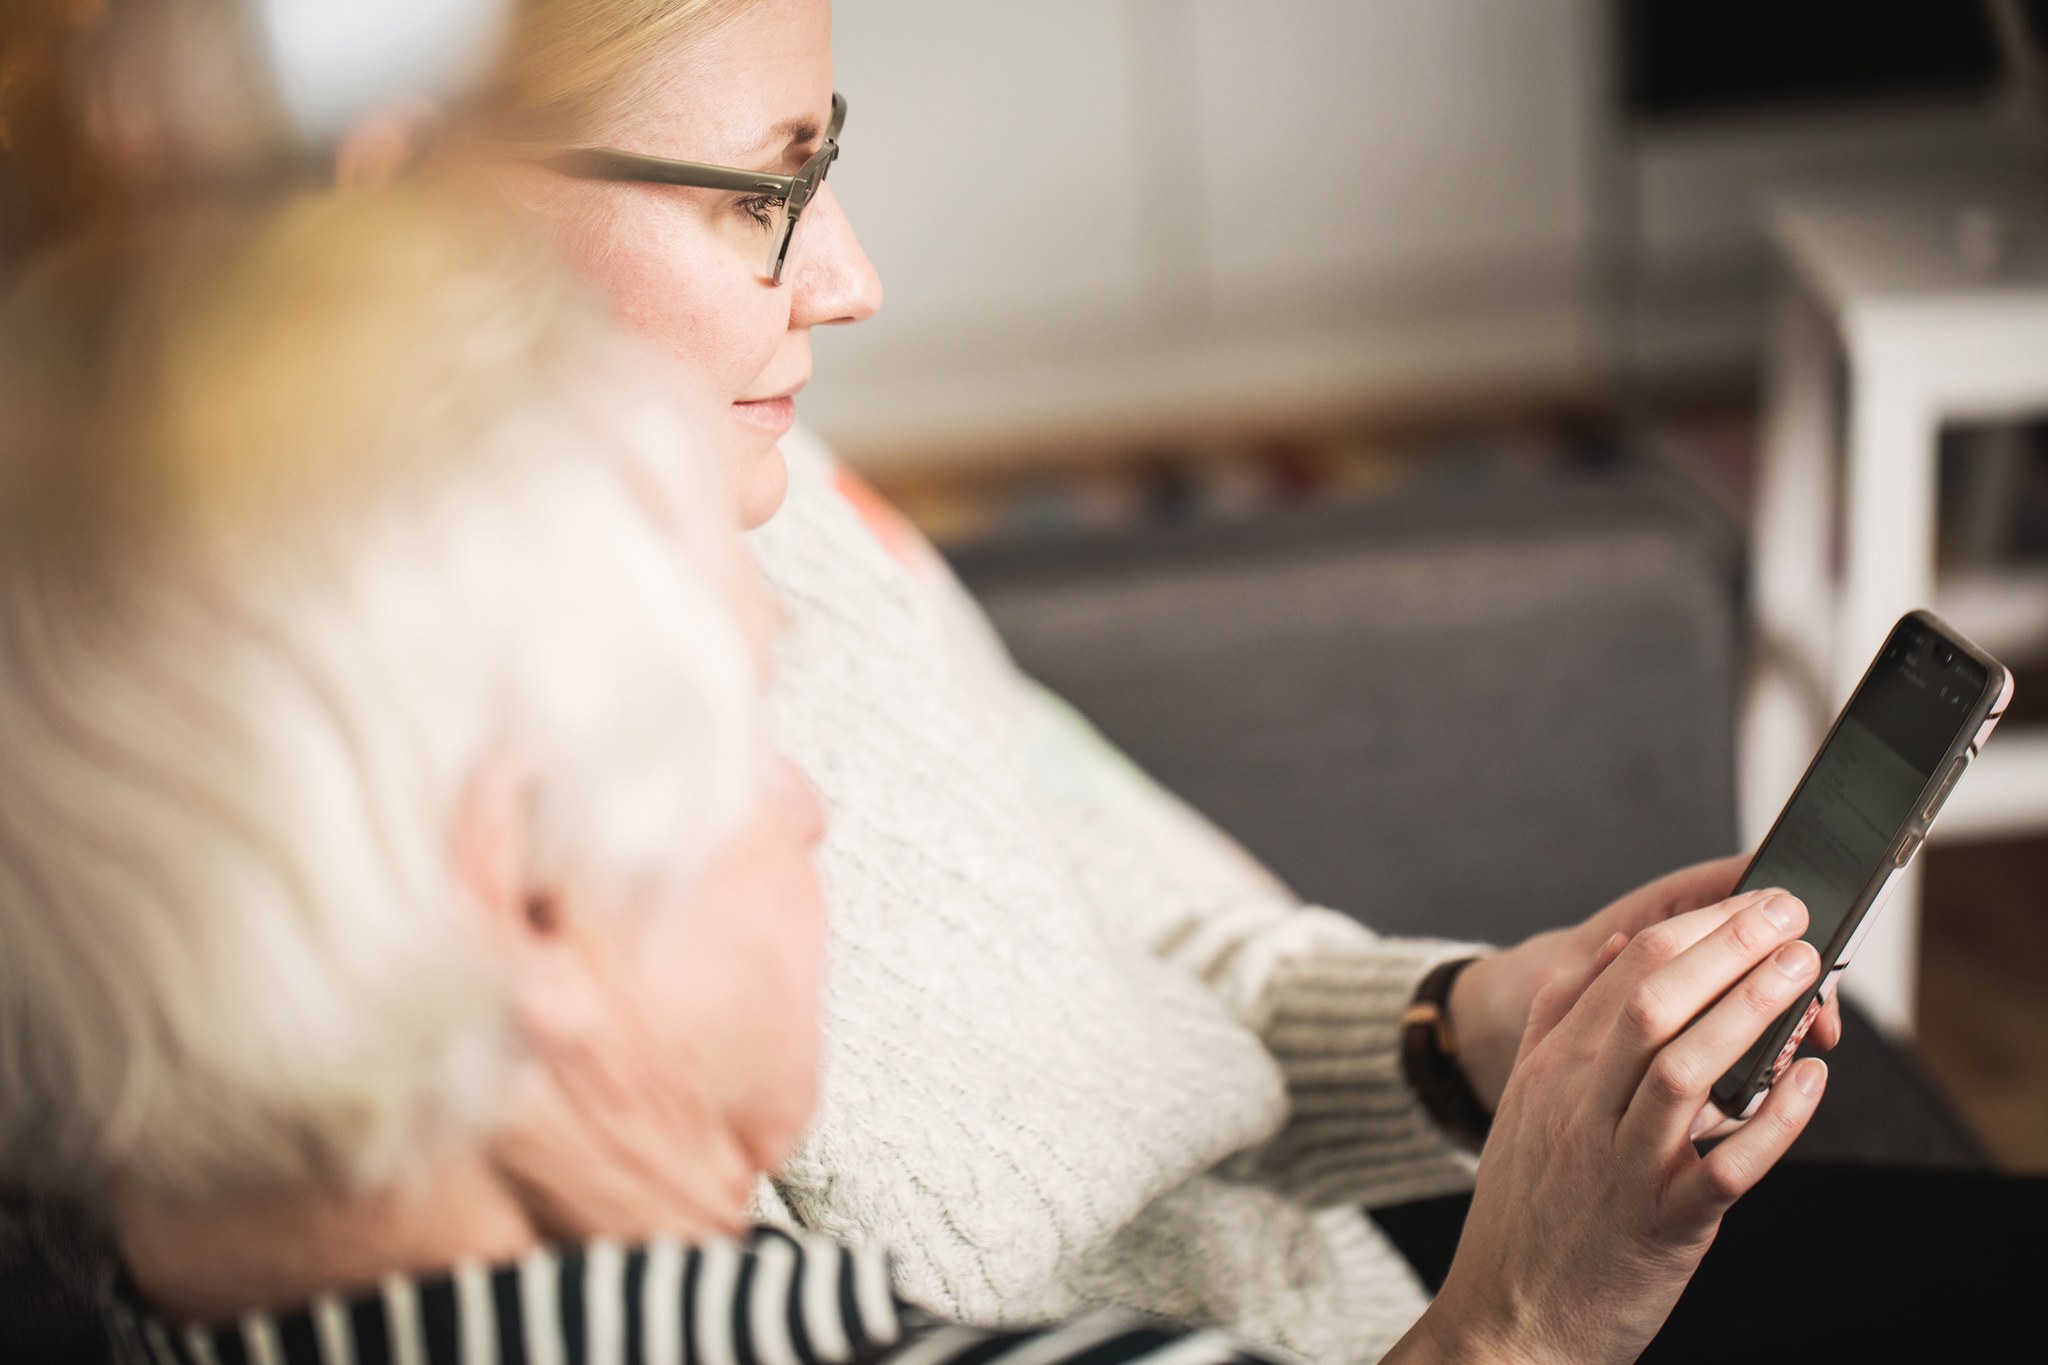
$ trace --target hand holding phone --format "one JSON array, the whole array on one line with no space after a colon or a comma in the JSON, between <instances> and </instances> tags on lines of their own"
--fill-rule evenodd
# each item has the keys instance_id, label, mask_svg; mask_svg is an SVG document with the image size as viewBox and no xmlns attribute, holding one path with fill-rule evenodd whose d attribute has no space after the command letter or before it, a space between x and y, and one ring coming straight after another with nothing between
<instances>
[{"instance_id":1,"label":"hand holding phone","mask_svg":"<svg viewBox=\"0 0 2048 1365\"><path fill-rule=\"evenodd\" d=\"M2007 669L1930 613L1918 610L1900 619L1854 693L1738 885L1737 894L1778 886L1805 902L1811 919L1803 937L1820 951L1825 968L1819 981L1776 1020L1742 1061L1725 1073L1712 1092L1714 1106L1731 1120L1747 1118L1788 1066L1871 926L1897 877L1917 853L1938 812L2010 703L2014 685Z\"/></svg>"},{"instance_id":2,"label":"hand holding phone","mask_svg":"<svg viewBox=\"0 0 2048 1365\"><path fill-rule=\"evenodd\" d=\"M1387 1360L1633 1360L1662 1324L1717 1232L1722 1215L1786 1153L1814 1112L1826 1083L1826 1066L1816 1059L1799 1063L1748 1126L1704 1154L1693 1145L1692 1128L1716 1076L1748 1048L1760 1027L1818 980L1823 962L1800 938L1807 917L1790 897L1748 894L1679 914L1633 933L1613 932L1600 949L1538 993L1480 1165L1472 1203L1447 1280L1417 1328Z\"/></svg>"}]
</instances>

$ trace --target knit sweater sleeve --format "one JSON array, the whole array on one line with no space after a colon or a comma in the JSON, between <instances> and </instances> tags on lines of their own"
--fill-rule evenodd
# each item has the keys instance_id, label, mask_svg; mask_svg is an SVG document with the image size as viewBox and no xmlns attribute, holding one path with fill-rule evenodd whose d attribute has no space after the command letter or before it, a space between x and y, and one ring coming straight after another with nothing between
<instances>
[{"instance_id":1,"label":"knit sweater sleeve","mask_svg":"<svg viewBox=\"0 0 2048 1365\"><path fill-rule=\"evenodd\" d=\"M1197 973L1260 1035L1286 1082L1288 1119L1271 1140L1235 1163L1229 1174L1259 1180L1314 1206L1389 1205L1470 1188L1478 1159L1440 1130L1406 1079L1401 1061L1401 1017L1423 975L1442 961L1484 951L1481 946L1444 940L1379 937L1332 910L1265 902L1192 921L1185 938L1163 946L1168 956Z\"/></svg>"},{"instance_id":2,"label":"knit sweater sleeve","mask_svg":"<svg viewBox=\"0 0 2048 1365\"><path fill-rule=\"evenodd\" d=\"M1067 854L1111 930L1134 935L1141 946L1199 977L1243 1023L1259 1035L1285 1081L1289 1107L1282 1129L1258 1150L1241 1156L1224 1174L1258 1181L1315 1206L1384 1205L1470 1188L1477 1159L1438 1128L1402 1072L1400 1018L1425 973L1442 961L1486 951L1485 946L1443 939L1383 937L1336 910L1305 906L1237 844L1143 773L1057 698L1028 684L1023 702L1036 766Z\"/></svg>"}]
</instances>

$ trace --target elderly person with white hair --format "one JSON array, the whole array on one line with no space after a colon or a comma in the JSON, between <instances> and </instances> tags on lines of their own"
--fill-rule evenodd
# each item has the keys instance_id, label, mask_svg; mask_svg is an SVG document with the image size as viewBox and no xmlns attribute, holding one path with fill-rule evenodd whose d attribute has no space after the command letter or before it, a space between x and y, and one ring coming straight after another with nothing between
<instances>
[{"instance_id":1,"label":"elderly person with white hair","mask_svg":"<svg viewBox=\"0 0 2048 1365\"><path fill-rule=\"evenodd\" d=\"M598 309L545 264L439 207L390 195L294 204L257 223L185 231L177 243L72 266L26 289L0 331L0 395L15 418L0 446L0 905L0 1177L90 1199L107 1213L121 1259L107 1318L123 1361L854 1361L899 1352L937 1361L1032 1337L1045 1357L1233 1359L1231 1344L1117 1317L1034 1333L945 1329L896 1301L880 1258L746 1225L755 1185L797 1138L814 1101L824 914L809 852L822 829L816 798L767 740L760 701L774 616L741 550L732 503L668 366L612 334Z\"/></svg>"}]
</instances>

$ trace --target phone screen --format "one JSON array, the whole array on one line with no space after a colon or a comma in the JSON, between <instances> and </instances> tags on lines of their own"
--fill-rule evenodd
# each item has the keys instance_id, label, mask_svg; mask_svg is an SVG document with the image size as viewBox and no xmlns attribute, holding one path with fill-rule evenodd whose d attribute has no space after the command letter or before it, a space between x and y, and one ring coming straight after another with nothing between
<instances>
[{"instance_id":1,"label":"phone screen","mask_svg":"<svg viewBox=\"0 0 2048 1365\"><path fill-rule=\"evenodd\" d=\"M1908 622L1895 631L1805 779L1766 840L1738 891L1782 886L1807 906L1810 920L1803 937L1819 951L1827 968L1835 965L1828 955L1844 946L1837 937L1885 869L1923 791L1942 767L1991 680L1986 669L1921 626ZM1730 1074L1747 1077L1767 1052L1775 1052L1783 1033L1774 1026Z\"/></svg>"}]
</instances>

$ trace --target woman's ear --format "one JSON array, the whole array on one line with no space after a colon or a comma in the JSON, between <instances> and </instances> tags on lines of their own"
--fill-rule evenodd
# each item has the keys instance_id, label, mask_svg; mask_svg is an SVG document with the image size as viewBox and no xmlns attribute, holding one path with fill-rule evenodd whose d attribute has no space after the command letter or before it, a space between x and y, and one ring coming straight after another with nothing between
<instances>
[{"instance_id":1,"label":"woman's ear","mask_svg":"<svg viewBox=\"0 0 2048 1365\"><path fill-rule=\"evenodd\" d=\"M373 188L388 184L418 159L444 116L440 107L425 98L409 97L381 106L353 125L340 141L334 155L333 176L336 186L345 189Z\"/></svg>"}]
</instances>

